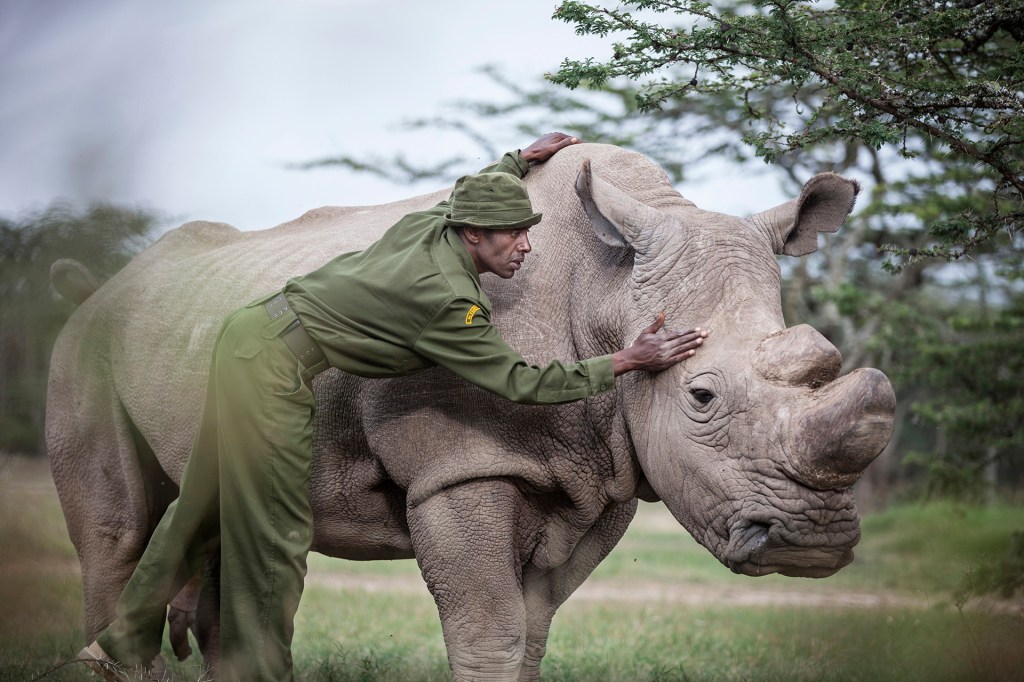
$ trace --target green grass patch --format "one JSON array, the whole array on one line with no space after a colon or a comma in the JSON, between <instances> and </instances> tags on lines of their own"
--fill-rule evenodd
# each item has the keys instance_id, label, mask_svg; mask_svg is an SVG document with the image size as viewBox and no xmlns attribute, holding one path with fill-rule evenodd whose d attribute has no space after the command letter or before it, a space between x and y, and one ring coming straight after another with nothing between
<instances>
[{"instance_id":1,"label":"green grass patch","mask_svg":"<svg viewBox=\"0 0 1024 682\"><path fill-rule=\"evenodd\" d=\"M1020 645L1024 628L1019 618L970 615L963 619L956 613L926 611L854 610L828 611L816 609L772 608L672 608L663 604L627 609L604 605L569 603L557 614L544 664L546 680L868 680L1016 680L1024 660Z\"/></svg>"},{"instance_id":2,"label":"green grass patch","mask_svg":"<svg viewBox=\"0 0 1024 682\"><path fill-rule=\"evenodd\" d=\"M1024 507L1004 505L974 507L948 502L933 502L927 504L903 506L867 516L862 523L862 540L854 563L835 577L836 584L908 591L926 591L933 594L947 595L955 589L966 572L985 562L1003 557L1010 551L1011 532L1024 530Z\"/></svg>"},{"instance_id":3,"label":"green grass patch","mask_svg":"<svg viewBox=\"0 0 1024 682\"><path fill-rule=\"evenodd\" d=\"M321 682L376 680L413 681L445 680L450 678L439 620L433 601L425 589L421 594L373 594L360 590L324 588L312 585L306 588L297 618L293 650L296 669L303 679Z\"/></svg>"},{"instance_id":4,"label":"green grass patch","mask_svg":"<svg viewBox=\"0 0 1024 682\"><path fill-rule=\"evenodd\" d=\"M1024 618L997 612L995 601L961 613L946 606L964 571L1006 548L1010 531L1024 527L1024 508L1008 506L977 508L932 504L897 508L867 517L856 562L833 578L817 581L770 577L754 579L731 574L675 524L660 505L644 505L633 527L588 583L618 587L617 598L573 598L557 613L542 671L546 680L883 680L1017 680L1024 669ZM418 587L418 570L414 561L350 562L311 555L311 576L297 618L293 649L298 679L320 682L376 680L425 682L450 679L436 608L425 588ZM45 463L0 458L0 606L0 682L26 682L67 660L83 643L80 575ZM671 599L623 600L621 592L641 587L656 591L729 595L738 590L770 592L798 596L806 592L866 591L929 596L928 602L945 608L856 608L735 605L728 600L691 603ZM77 681L94 680L80 665L60 667L42 679ZM171 666L177 680L196 680L202 672L198 654L187 662ZM358 586L374 578L380 582L373 590ZM393 582L401 589L380 591Z\"/></svg>"}]
</instances>

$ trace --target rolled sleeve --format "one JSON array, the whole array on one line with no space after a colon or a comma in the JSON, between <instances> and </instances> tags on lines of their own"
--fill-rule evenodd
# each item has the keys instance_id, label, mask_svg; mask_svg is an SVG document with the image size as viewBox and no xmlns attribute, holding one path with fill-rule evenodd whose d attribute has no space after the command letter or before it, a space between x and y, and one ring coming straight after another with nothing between
<instances>
[{"instance_id":1,"label":"rolled sleeve","mask_svg":"<svg viewBox=\"0 0 1024 682\"><path fill-rule=\"evenodd\" d=\"M499 161L486 167L479 172L480 174L501 172L511 174L521 179L525 176L529 169L529 163L522 158L519 150L506 153Z\"/></svg>"}]
</instances>

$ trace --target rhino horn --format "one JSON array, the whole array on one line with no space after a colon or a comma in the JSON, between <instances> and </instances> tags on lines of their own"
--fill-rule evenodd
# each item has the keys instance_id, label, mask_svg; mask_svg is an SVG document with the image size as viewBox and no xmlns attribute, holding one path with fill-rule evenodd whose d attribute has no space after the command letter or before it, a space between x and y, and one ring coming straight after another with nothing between
<instances>
[{"instance_id":1,"label":"rhino horn","mask_svg":"<svg viewBox=\"0 0 1024 682\"><path fill-rule=\"evenodd\" d=\"M800 197L752 216L748 220L768 234L774 253L795 256L804 256L817 250L817 236L819 232L835 233L852 210L861 186L855 181L833 173L822 173L813 177L805 184Z\"/></svg>"},{"instance_id":2,"label":"rhino horn","mask_svg":"<svg viewBox=\"0 0 1024 682\"><path fill-rule=\"evenodd\" d=\"M595 233L601 241L611 246L621 248L630 246L639 253L646 253L655 227L666 219L664 215L657 210L640 202L592 173L590 159L585 159L576 179L576 190Z\"/></svg>"},{"instance_id":3,"label":"rhino horn","mask_svg":"<svg viewBox=\"0 0 1024 682\"><path fill-rule=\"evenodd\" d=\"M760 375L769 382L785 385L817 388L833 381L838 377L842 362L840 351L811 326L802 324L773 333L761 341L755 351L753 364Z\"/></svg>"},{"instance_id":4,"label":"rhino horn","mask_svg":"<svg viewBox=\"0 0 1024 682\"><path fill-rule=\"evenodd\" d=\"M791 432L790 463L795 479L814 489L833 490L850 487L888 443L892 434L895 410L894 392L886 376L877 369L859 369L833 382L816 393L809 409L800 413L798 426Z\"/></svg>"}]
</instances>

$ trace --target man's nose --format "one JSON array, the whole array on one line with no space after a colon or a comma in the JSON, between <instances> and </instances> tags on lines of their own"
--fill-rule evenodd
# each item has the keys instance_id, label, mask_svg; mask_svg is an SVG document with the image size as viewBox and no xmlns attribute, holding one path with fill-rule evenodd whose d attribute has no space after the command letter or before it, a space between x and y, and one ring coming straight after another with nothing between
<instances>
[{"instance_id":1,"label":"man's nose","mask_svg":"<svg viewBox=\"0 0 1024 682\"><path fill-rule=\"evenodd\" d=\"M528 235L523 234L520 242L518 250L524 253L528 253L532 251L532 246L529 240Z\"/></svg>"}]
</instances>

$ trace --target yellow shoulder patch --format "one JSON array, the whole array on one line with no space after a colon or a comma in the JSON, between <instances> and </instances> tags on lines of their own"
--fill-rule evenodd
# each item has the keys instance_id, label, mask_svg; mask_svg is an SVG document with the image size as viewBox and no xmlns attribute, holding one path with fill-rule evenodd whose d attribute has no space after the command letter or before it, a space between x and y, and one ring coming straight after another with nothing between
<instances>
[{"instance_id":1,"label":"yellow shoulder patch","mask_svg":"<svg viewBox=\"0 0 1024 682\"><path fill-rule=\"evenodd\" d=\"M465 324L469 325L472 324L473 319L476 313L480 311L480 307L474 304L469 310L466 315L465 320Z\"/></svg>"}]
</instances>

